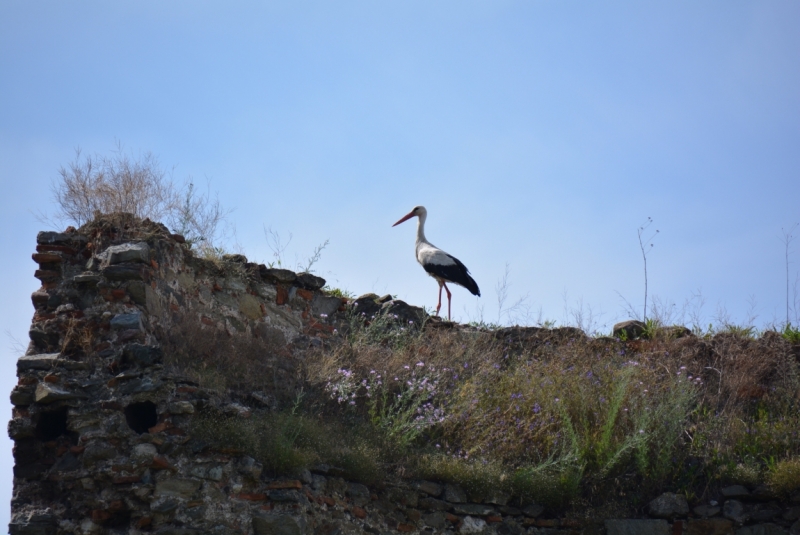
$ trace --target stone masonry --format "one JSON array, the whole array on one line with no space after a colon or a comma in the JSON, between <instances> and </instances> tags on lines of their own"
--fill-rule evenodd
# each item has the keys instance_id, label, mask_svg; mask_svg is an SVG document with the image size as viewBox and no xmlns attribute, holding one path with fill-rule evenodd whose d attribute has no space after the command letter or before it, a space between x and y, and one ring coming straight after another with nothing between
<instances>
[{"instance_id":1,"label":"stone masonry","mask_svg":"<svg viewBox=\"0 0 800 535\"><path fill-rule=\"evenodd\" d=\"M653 501L646 517L595 522L553 517L541 505L512 503L505 496L469 497L459 487L441 482L388 479L372 488L345 479L336 467L321 465L285 480L266 477L259 463L241 452L215 450L191 436L192 418L211 408L246 418L253 407L269 405L270 392L235 402L165 368L161 336L179 319L228 333L278 340L291 356L336 337L336 323L350 303L321 291L326 281L314 275L249 263L243 255L231 255L218 262L196 258L182 236L171 234L164 225L116 213L63 233L40 232L33 257L42 286L31 295L34 311L28 351L17 361L18 384L10 394L14 410L7 430L15 443L11 535L101 534L222 535L234 534L479 533L715 534L800 533L800 501L779 504L769 496L759 497L756 489L732 489L724 503L699 506L690 511L683 497L667 494ZM368 295L354 302L374 314L388 311L421 318L422 311L399 301Z\"/></svg>"}]
</instances>

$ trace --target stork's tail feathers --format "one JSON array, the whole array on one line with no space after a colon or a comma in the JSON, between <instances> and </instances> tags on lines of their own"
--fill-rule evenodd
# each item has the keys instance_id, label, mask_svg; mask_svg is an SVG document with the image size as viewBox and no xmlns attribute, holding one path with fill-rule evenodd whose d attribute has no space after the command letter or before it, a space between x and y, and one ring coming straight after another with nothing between
<instances>
[{"instance_id":1,"label":"stork's tail feathers","mask_svg":"<svg viewBox=\"0 0 800 535\"><path fill-rule=\"evenodd\" d=\"M470 291L473 295L480 296L480 291L478 286L474 279L468 274L466 274L464 287Z\"/></svg>"}]
</instances>

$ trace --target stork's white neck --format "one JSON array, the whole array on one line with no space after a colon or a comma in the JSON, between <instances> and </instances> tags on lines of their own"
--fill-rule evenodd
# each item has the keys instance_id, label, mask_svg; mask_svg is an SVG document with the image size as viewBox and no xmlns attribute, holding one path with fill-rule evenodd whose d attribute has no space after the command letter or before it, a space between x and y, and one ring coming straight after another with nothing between
<instances>
[{"instance_id":1,"label":"stork's white neck","mask_svg":"<svg viewBox=\"0 0 800 535\"><path fill-rule=\"evenodd\" d=\"M425 222L427 215L426 213L421 213L418 217L417 235L416 240L417 246L421 243L429 243L425 237L424 228Z\"/></svg>"}]
</instances>

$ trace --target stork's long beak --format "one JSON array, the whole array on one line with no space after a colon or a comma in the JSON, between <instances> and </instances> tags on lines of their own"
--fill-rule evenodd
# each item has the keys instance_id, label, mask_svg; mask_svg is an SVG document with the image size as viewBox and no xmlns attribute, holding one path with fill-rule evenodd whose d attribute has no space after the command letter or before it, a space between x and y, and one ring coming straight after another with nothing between
<instances>
[{"instance_id":1,"label":"stork's long beak","mask_svg":"<svg viewBox=\"0 0 800 535\"><path fill-rule=\"evenodd\" d=\"M394 224L393 227L398 225L403 222L415 216L413 209L412 211L403 217Z\"/></svg>"}]
</instances>

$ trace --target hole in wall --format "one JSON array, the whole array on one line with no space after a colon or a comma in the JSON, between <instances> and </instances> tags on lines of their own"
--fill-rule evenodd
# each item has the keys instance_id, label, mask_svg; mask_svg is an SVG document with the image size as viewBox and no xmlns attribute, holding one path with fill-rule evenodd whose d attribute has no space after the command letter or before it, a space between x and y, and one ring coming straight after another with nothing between
<instances>
[{"instance_id":1,"label":"hole in wall","mask_svg":"<svg viewBox=\"0 0 800 535\"><path fill-rule=\"evenodd\" d=\"M139 434L145 433L150 428L156 425L158 420L156 406L153 402L147 401L129 404L124 410L127 423L132 430Z\"/></svg>"},{"instance_id":2,"label":"hole in wall","mask_svg":"<svg viewBox=\"0 0 800 535\"><path fill-rule=\"evenodd\" d=\"M35 428L35 436L43 441L50 441L55 439L64 434L67 430L67 407L63 407L58 409L42 412L38 416Z\"/></svg>"}]
</instances>

